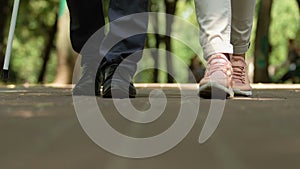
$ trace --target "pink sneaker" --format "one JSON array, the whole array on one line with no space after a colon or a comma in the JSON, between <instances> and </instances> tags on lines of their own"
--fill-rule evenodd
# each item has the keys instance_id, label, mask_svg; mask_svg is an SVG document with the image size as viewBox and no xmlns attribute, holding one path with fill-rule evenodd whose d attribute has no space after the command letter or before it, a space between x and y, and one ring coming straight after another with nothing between
<instances>
[{"instance_id":1,"label":"pink sneaker","mask_svg":"<svg viewBox=\"0 0 300 169\"><path fill-rule=\"evenodd\" d=\"M234 94L232 88L232 68L231 63L224 54L217 54L210 57L207 63L206 71L204 77L200 82L199 86L199 93L200 97L209 98L217 97L222 96L219 94L223 94L230 98L234 96Z\"/></svg>"},{"instance_id":2,"label":"pink sneaker","mask_svg":"<svg viewBox=\"0 0 300 169\"><path fill-rule=\"evenodd\" d=\"M233 70L233 75L232 79L233 83L233 90L235 95L246 96L251 96L252 94L252 87L251 89L249 78L248 79L247 65L245 61L244 57L238 56L232 56L231 61L232 66Z\"/></svg>"}]
</instances>

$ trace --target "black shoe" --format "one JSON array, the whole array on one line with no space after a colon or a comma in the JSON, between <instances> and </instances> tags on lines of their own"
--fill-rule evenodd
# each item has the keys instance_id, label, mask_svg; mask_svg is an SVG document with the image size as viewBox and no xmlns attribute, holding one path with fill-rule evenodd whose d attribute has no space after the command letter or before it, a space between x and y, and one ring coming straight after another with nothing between
<instances>
[{"instance_id":1,"label":"black shoe","mask_svg":"<svg viewBox=\"0 0 300 169\"><path fill-rule=\"evenodd\" d=\"M75 86L72 92L74 96L100 96L100 91L101 83L103 83L99 81L101 78L101 73L98 72L100 72L99 70L96 74L96 71L92 71L88 66L83 66L83 70L82 75L80 79Z\"/></svg>"},{"instance_id":2,"label":"black shoe","mask_svg":"<svg viewBox=\"0 0 300 169\"><path fill-rule=\"evenodd\" d=\"M104 72L104 77L102 93L102 97L105 98L135 98L136 94L136 89L131 80L135 71L135 67L130 65L121 64L115 63L111 64L109 64L105 67Z\"/></svg>"}]
</instances>

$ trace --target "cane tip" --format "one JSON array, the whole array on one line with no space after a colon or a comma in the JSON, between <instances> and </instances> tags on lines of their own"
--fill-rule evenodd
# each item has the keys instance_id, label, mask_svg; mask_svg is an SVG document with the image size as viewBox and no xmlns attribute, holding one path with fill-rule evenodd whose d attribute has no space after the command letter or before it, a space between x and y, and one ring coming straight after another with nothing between
<instances>
[{"instance_id":1,"label":"cane tip","mask_svg":"<svg viewBox=\"0 0 300 169\"><path fill-rule=\"evenodd\" d=\"M5 82L7 82L9 78L9 71L4 69L2 71L2 80Z\"/></svg>"}]
</instances>

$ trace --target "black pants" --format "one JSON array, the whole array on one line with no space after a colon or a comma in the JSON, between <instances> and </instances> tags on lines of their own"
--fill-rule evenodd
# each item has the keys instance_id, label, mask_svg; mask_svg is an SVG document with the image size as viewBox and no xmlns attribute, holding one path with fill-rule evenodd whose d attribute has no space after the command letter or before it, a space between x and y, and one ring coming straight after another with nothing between
<instances>
[{"instance_id":1,"label":"black pants","mask_svg":"<svg viewBox=\"0 0 300 169\"><path fill-rule=\"evenodd\" d=\"M98 54L103 53L105 58L110 62L114 62L126 57L138 51L143 50L146 37L146 33L140 34L125 38L127 34L135 28L138 32L147 32L148 18L146 14L145 14L140 17L131 17L123 19L117 22L111 22L131 14L146 12L148 11L148 0L110 0L109 10L108 14L110 25L110 30L107 36L104 36L104 28L99 32L98 30L105 25L102 0L67 0L68 7L70 12L71 25L70 26L70 34L72 46L76 52L80 53L87 40L97 31L97 37L94 46L99 47ZM94 62L95 58L88 55L83 55L82 62ZM111 44L116 39L123 39L115 43L111 49ZM136 62L140 59L141 55L139 55L133 60ZM109 53L105 53L107 49Z\"/></svg>"}]
</instances>

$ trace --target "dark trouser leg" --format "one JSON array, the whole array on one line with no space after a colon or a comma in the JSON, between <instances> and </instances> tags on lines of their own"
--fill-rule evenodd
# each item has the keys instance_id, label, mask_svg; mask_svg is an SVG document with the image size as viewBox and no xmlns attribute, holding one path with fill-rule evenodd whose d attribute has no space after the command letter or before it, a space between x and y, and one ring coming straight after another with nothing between
<instances>
[{"instance_id":1,"label":"dark trouser leg","mask_svg":"<svg viewBox=\"0 0 300 169\"><path fill-rule=\"evenodd\" d=\"M113 61L118 60L121 58L125 58L130 55L138 51L143 50L145 42L147 29L148 25L148 18L147 14L136 15L132 17L130 17L131 14L135 14L149 11L148 10L148 0L111 0L108 14L110 23L110 31L107 36L103 41L102 45L102 49L104 49L104 51L109 50L108 54L104 54L106 59L110 62L115 62ZM125 36L137 34L141 32L145 34L136 35L128 38ZM123 40L120 42L115 44L116 40L118 41ZM137 58L135 61L137 62L141 58ZM99 51L103 54L103 51Z\"/></svg>"},{"instance_id":2,"label":"dark trouser leg","mask_svg":"<svg viewBox=\"0 0 300 169\"><path fill-rule=\"evenodd\" d=\"M82 64L83 70L82 75L80 79L73 90L73 95L100 95L100 90L99 83L96 79L96 75L98 63L100 59L99 56L99 48L100 44L103 39L104 35L104 31L99 32L97 33L98 37L93 39L93 43L89 43L88 47L85 47L83 51L82 49L85 44L95 32L105 25L102 3L102 0L91 0L87 1L79 0L67 0L68 7L70 12L70 35L72 46L74 50L82 55Z\"/></svg>"},{"instance_id":3,"label":"dark trouser leg","mask_svg":"<svg viewBox=\"0 0 300 169\"><path fill-rule=\"evenodd\" d=\"M71 42L74 50L79 53L86 42L95 32L105 25L102 2L101 0L90 0L86 1L82 0L67 0L68 7L70 12L70 32Z\"/></svg>"},{"instance_id":4,"label":"dark trouser leg","mask_svg":"<svg viewBox=\"0 0 300 169\"><path fill-rule=\"evenodd\" d=\"M133 85L131 82L133 76L136 70L137 63L141 58L147 34L148 20L148 14L140 14L148 11L148 0L111 0L109 9L110 31L107 36L103 41L100 52L103 57L104 55L108 66L103 68L105 71L105 78L103 88L103 97L111 97L111 91L116 90L118 97L128 96L128 84L129 86L129 96L134 98L135 90ZM131 16L131 14L135 14L134 16Z\"/></svg>"}]
</instances>

